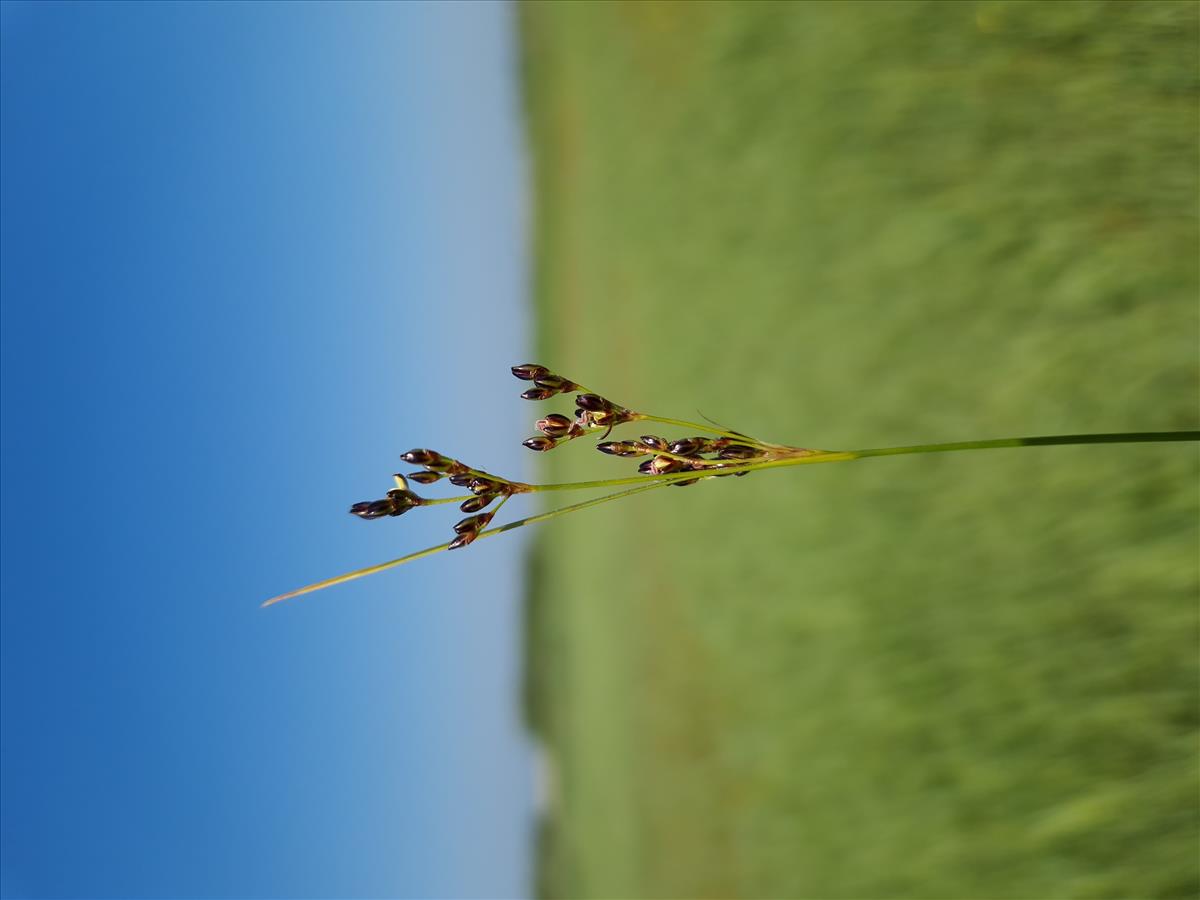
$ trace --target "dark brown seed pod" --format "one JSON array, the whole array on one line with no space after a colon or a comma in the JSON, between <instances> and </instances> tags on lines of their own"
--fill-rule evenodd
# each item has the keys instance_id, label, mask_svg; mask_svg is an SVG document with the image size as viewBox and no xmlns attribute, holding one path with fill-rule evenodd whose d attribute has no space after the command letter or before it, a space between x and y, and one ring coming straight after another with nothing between
<instances>
[{"instance_id":1,"label":"dark brown seed pod","mask_svg":"<svg viewBox=\"0 0 1200 900\"><path fill-rule=\"evenodd\" d=\"M531 364L514 365L511 369L513 375L519 379L527 381L533 381L551 373L546 367L536 364Z\"/></svg>"},{"instance_id":2,"label":"dark brown seed pod","mask_svg":"<svg viewBox=\"0 0 1200 900\"><path fill-rule=\"evenodd\" d=\"M444 477L442 473L427 471L421 471L408 474L407 479L422 485L427 485L435 483Z\"/></svg>"},{"instance_id":3,"label":"dark brown seed pod","mask_svg":"<svg viewBox=\"0 0 1200 900\"><path fill-rule=\"evenodd\" d=\"M468 545L476 539L477 533L469 532L460 535L448 545L448 550L454 550Z\"/></svg>"},{"instance_id":4,"label":"dark brown seed pod","mask_svg":"<svg viewBox=\"0 0 1200 900\"><path fill-rule=\"evenodd\" d=\"M672 442L669 448L670 452L682 456L691 456L698 452L702 446L701 441L704 439L690 438L685 438Z\"/></svg>"},{"instance_id":5,"label":"dark brown seed pod","mask_svg":"<svg viewBox=\"0 0 1200 900\"><path fill-rule=\"evenodd\" d=\"M721 459L736 460L747 460L756 458L764 455L765 451L748 445L740 444L733 444L720 450L718 455Z\"/></svg>"},{"instance_id":6,"label":"dark brown seed pod","mask_svg":"<svg viewBox=\"0 0 1200 900\"><path fill-rule=\"evenodd\" d=\"M378 500L374 501L364 501L353 504L350 509L350 513L364 519L369 520L391 515L394 507L390 500Z\"/></svg>"},{"instance_id":7,"label":"dark brown seed pod","mask_svg":"<svg viewBox=\"0 0 1200 900\"><path fill-rule=\"evenodd\" d=\"M580 409L590 412L603 412L608 411L613 407L610 402L596 394L585 393L577 395L576 400L576 406Z\"/></svg>"},{"instance_id":8,"label":"dark brown seed pod","mask_svg":"<svg viewBox=\"0 0 1200 900\"><path fill-rule=\"evenodd\" d=\"M536 386L553 391L557 393L574 388L574 384L568 380L556 374L550 373L546 373L535 378L534 382Z\"/></svg>"},{"instance_id":9,"label":"dark brown seed pod","mask_svg":"<svg viewBox=\"0 0 1200 900\"><path fill-rule=\"evenodd\" d=\"M456 534L477 533L487 526L493 517L495 512L488 512L466 517L454 525L454 530Z\"/></svg>"},{"instance_id":10,"label":"dark brown seed pod","mask_svg":"<svg viewBox=\"0 0 1200 900\"><path fill-rule=\"evenodd\" d=\"M652 474L653 472L654 459L649 459L642 462L638 467L638 472L644 474Z\"/></svg>"},{"instance_id":11,"label":"dark brown seed pod","mask_svg":"<svg viewBox=\"0 0 1200 900\"><path fill-rule=\"evenodd\" d=\"M460 505L460 510L465 513L476 513L482 510L497 498L497 494L484 494L472 497L465 500Z\"/></svg>"},{"instance_id":12,"label":"dark brown seed pod","mask_svg":"<svg viewBox=\"0 0 1200 900\"><path fill-rule=\"evenodd\" d=\"M633 442L605 442L597 445L597 449L608 454L623 457L639 456L644 455L650 451L639 443Z\"/></svg>"},{"instance_id":13,"label":"dark brown seed pod","mask_svg":"<svg viewBox=\"0 0 1200 900\"><path fill-rule=\"evenodd\" d=\"M649 448L655 450L664 451L668 449L668 442L663 438L653 435L644 435L640 437L640 442Z\"/></svg>"},{"instance_id":14,"label":"dark brown seed pod","mask_svg":"<svg viewBox=\"0 0 1200 900\"><path fill-rule=\"evenodd\" d=\"M415 449L409 451L401 456L402 460L411 464L420 465L429 471L446 472L452 471L460 465L457 461L432 450L424 449Z\"/></svg>"},{"instance_id":15,"label":"dark brown seed pod","mask_svg":"<svg viewBox=\"0 0 1200 900\"><path fill-rule=\"evenodd\" d=\"M490 479L482 478L476 478L470 482L469 489L477 495L500 492L503 487L501 483Z\"/></svg>"},{"instance_id":16,"label":"dark brown seed pod","mask_svg":"<svg viewBox=\"0 0 1200 900\"><path fill-rule=\"evenodd\" d=\"M522 442L524 446L537 452L546 452L554 448L557 442L552 438L545 436L534 436Z\"/></svg>"},{"instance_id":17,"label":"dark brown seed pod","mask_svg":"<svg viewBox=\"0 0 1200 900\"><path fill-rule=\"evenodd\" d=\"M537 401L548 399L556 395L558 392L550 389L535 387L525 391L520 395L522 399Z\"/></svg>"},{"instance_id":18,"label":"dark brown seed pod","mask_svg":"<svg viewBox=\"0 0 1200 900\"><path fill-rule=\"evenodd\" d=\"M418 448L409 451L401 455L401 459L405 462L410 464L424 466L437 463L444 459L441 454L431 450Z\"/></svg>"},{"instance_id":19,"label":"dark brown seed pod","mask_svg":"<svg viewBox=\"0 0 1200 900\"><path fill-rule=\"evenodd\" d=\"M449 482L455 486L464 487L468 486L475 478L475 476L469 473L457 473L449 476Z\"/></svg>"},{"instance_id":20,"label":"dark brown seed pod","mask_svg":"<svg viewBox=\"0 0 1200 900\"><path fill-rule=\"evenodd\" d=\"M655 474L664 474L684 470L687 466L680 461L672 458L659 456L654 458L651 462L651 472Z\"/></svg>"},{"instance_id":21,"label":"dark brown seed pod","mask_svg":"<svg viewBox=\"0 0 1200 900\"><path fill-rule=\"evenodd\" d=\"M569 434L575 424L571 419L564 415L555 413L538 420L535 427L549 438L562 438Z\"/></svg>"}]
</instances>

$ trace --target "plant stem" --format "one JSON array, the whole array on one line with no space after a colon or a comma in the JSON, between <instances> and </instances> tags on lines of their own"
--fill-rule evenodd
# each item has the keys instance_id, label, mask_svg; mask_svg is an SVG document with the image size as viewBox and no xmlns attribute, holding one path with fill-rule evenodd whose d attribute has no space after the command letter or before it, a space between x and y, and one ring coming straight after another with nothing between
<instances>
[{"instance_id":1,"label":"plant stem","mask_svg":"<svg viewBox=\"0 0 1200 900\"><path fill-rule=\"evenodd\" d=\"M744 472L811 464L848 461L869 457L1032 446L1079 445L1102 443L1144 443L1200 441L1200 431L1147 432L1021 437L883 448L872 448L849 451L819 451L803 456L763 461L732 462L719 470L724 473ZM697 477L711 477L716 473L711 470L695 470L659 475L642 475L624 478L529 486L533 492L595 489L647 482L652 479L657 483L665 484Z\"/></svg>"},{"instance_id":2,"label":"plant stem","mask_svg":"<svg viewBox=\"0 0 1200 900\"><path fill-rule=\"evenodd\" d=\"M1200 441L1200 431L1182 431L1178 432L1145 432L1121 433L1084 434L1007 438L990 440L932 444L857 450L852 452L855 458L878 456L943 452L1028 446L1075 445L1106 443L1143 443L1189 441Z\"/></svg>"},{"instance_id":3,"label":"plant stem","mask_svg":"<svg viewBox=\"0 0 1200 900\"><path fill-rule=\"evenodd\" d=\"M458 503L472 498L477 495L472 494L468 494L463 496L440 498L422 498L421 506L429 506L453 503Z\"/></svg>"},{"instance_id":4,"label":"plant stem","mask_svg":"<svg viewBox=\"0 0 1200 900\"><path fill-rule=\"evenodd\" d=\"M262 603L264 607L292 598L370 575L448 550L451 542L447 542L412 553L399 558L327 579L272 598ZM664 486L664 482L655 482L610 494L511 522L480 532L475 541L503 533L523 526L536 524L565 514Z\"/></svg>"}]
</instances>

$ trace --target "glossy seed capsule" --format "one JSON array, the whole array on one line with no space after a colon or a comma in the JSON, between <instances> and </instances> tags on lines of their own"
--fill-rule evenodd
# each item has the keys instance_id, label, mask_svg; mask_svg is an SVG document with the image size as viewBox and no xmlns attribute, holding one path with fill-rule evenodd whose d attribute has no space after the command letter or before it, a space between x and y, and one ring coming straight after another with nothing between
<instances>
[{"instance_id":1,"label":"glossy seed capsule","mask_svg":"<svg viewBox=\"0 0 1200 900\"><path fill-rule=\"evenodd\" d=\"M538 420L535 425L542 433L551 438L560 438L569 434L574 424L571 419L564 415L555 413Z\"/></svg>"},{"instance_id":2,"label":"glossy seed capsule","mask_svg":"<svg viewBox=\"0 0 1200 900\"><path fill-rule=\"evenodd\" d=\"M512 374L519 379L528 381L532 381L540 377L550 374L547 368L540 365L530 363L511 367Z\"/></svg>"},{"instance_id":3,"label":"glossy seed capsule","mask_svg":"<svg viewBox=\"0 0 1200 900\"><path fill-rule=\"evenodd\" d=\"M441 455L434 451L427 449L418 448L409 451L401 455L401 459L405 462L411 464L424 466L428 464L436 462L441 459Z\"/></svg>"},{"instance_id":4,"label":"glossy seed capsule","mask_svg":"<svg viewBox=\"0 0 1200 900\"><path fill-rule=\"evenodd\" d=\"M535 378L533 383L537 386L557 393L569 388L567 387L572 384L566 379L558 375L551 373L546 373Z\"/></svg>"},{"instance_id":5,"label":"glossy seed capsule","mask_svg":"<svg viewBox=\"0 0 1200 900\"><path fill-rule=\"evenodd\" d=\"M492 502L496 498L496 494L484 494L469 498L463 501L459 508L463 513L476 513L483 509Z\"/></svg>"},{"instance_id":6,"label":"glossy seed capsule","mask_svg":"<svg viewBox=\"0 0 1200 900\"><path fill-rule=\"evenodd\" d=\"M490 479L480 478L476 478L470 482L469 489L477 495L498 492L503 485Z\"/></svg>"},{"instance_id":7,"label":"glossy seed capsule","mask_svg":"<svg viewBox=\"0 0 1200 900\"><path fill-rule=\"evenodd\" d=\"M439 472L421 471L408 474L407 479L422 485L426 485L433 484L445 476Z\"/></svg>"},{"instance_id":8,"label":"glossy seed capsule","mask_svg":"<svg viewBox=\"0 0 1200 900\"><path fill-rule=\"evenodd\" d=\"M684 456L690 456L697 452L700 446L700 442L694 438L686 438L672 442L669 449L671 453Z\"/></svg>"},{"instance_id":9,"label":"glossy seed capsule","mask_svg":"<svg viewBox=\"0 0 1200 900\"><path fill-rule=\"evenodd\" d=\"M596 394L585 393L580 394L576 398L576 406L586 411L593 412L601 412L606 411L612 407L608 401Z\"/></svg>"}]
</instances>

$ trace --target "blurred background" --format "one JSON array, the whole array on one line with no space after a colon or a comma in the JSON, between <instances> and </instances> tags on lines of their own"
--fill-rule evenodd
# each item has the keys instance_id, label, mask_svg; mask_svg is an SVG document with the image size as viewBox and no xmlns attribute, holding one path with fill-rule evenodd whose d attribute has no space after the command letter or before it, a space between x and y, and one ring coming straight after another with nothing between
<instances>
[{"instance_id":1,"label":"blurred background","mask_svg":"<svg viewBox=\"0 0 1200 900\"><path fill-rule=\"evenodd\" d=\"M528 893L534 792L531 752L518 712L520 584L524 543L520 533L306 601L260 610L262 600L297 586L446 540L454 510L367 523L345 513L352 502L384 496L404 450L425 444L521 475L525 424L508 368L528 353L525 184L513 8L503 4L3 4L1 21L3 164L3 892L5 897L516 897Z\"/></svg>"},{"instance_id":2,"label":"blurred background","mask_svg":"<svg viewBox=\"0 0 1200 900\"><path fill-rule=\"evenodd\" d=\"M533 725L554 751L560 792L540 835L539 884L544 896L887 898L1194 897L1198 891L1198 457L1193 444L1062 448L884 459L767 473L646 496L555 523L539 533L532 576L528 701ZM538 359L636 409L699 421L698 412L756 436L809 447L854 448L1044 433L1195 429L1200 418L1197 250L1198 6L1192 3L531 3L520 8L535 185ZM547 456L552 481L621 466L570 447Z\"/></svg>"},{"instance_id":3,"label":"blurred background","mask_svg":"<svg viewBox=\"0 0 1200 900\"><path fill-rule=\"evenodd\" d=\"M404 450L426 445L504 474L549 482L624 475L630 467L574 444L537 459L519 447L535 417L567 403L523 404L507 366L534 359L637 409L690 420L704 415L765 439L833 449L1042 434L1200 428L1199 7L1191 2L68 4L0 5L2 453L2 892L5 897L1192 897L1200 893L1200 609L1200 458L1191 444L1026 448L776 471L635 498L261 611L267 596L443 541L455 516L432 511L366 523L344 514L350 502L383 496Z\"/></svg>"}]
</instances>

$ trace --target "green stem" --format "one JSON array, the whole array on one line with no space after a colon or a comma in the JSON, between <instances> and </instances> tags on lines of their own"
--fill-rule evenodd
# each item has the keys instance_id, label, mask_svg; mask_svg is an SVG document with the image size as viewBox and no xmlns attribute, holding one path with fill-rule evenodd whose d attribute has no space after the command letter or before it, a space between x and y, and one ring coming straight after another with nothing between
<instances>
[{"instance_id":1,"label":"green stem","mask_svg":"<svg viewBox=\"0 0 1200 900\"><path fill-rule=\"evenodd\" d=\"M471 494L463 496L440 498L422 498L421 506L429 506L453 503L460 503L477 495Z\"/></svg>"},{"instance_id":2,"label":"green stem","mask_svg":"<svg viewBox=\"0 0 1200 900\"><path fill-rule=\"evenodd\" d=\"M263 607L322 589L370 575L448 550L450 541L412 553L399 558L324 580L269 599L263 603ZM514 521L480 532L476 541L521 527L536 524L563 515L614 500L664 486L661 481L628 489Z\"/></svg>"},{"instance_id":3,"label":"green stem","mask_svg":"<svg viewBox=\"0 0 1200 900\"><path fill-rule=\"evenodd\" d=\"M1084 434L1007 438L990 440L932 444L857 450L852 452L855 458L894 455L1031 446L1074 445L1109 443L1145 443L1191 441L1200 441L1200 431L1182 431L1178 432L1149 432Z\"/></svg>"},{"instance_id":4,"label":"green stem","mask_svg":"<svg viewBox=\"0 0 1200 900\"><path fill-rule=\"evenodd\" d=\"M804 456L762 461L747 461L743 463L731 463L720 471L726 472L752 471L812 464L848 461L869 457L1032 446L1077 445L1104 443L1146 443L1200 441L1200 431L1147 432L1024 437L866 449L847 451L821 451ZM595 489L647 482L651 479L662 484L699 477L708 477L715 473L708 471L690 471L656 475L642 475L623 478L530 486L534 492Z\"/></svg>"}]
</instances>

